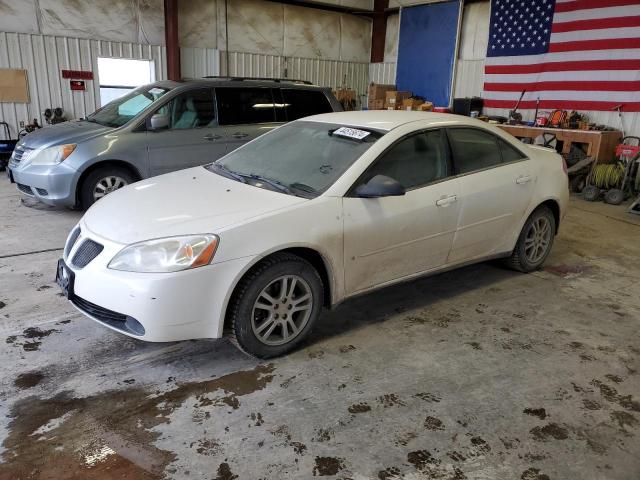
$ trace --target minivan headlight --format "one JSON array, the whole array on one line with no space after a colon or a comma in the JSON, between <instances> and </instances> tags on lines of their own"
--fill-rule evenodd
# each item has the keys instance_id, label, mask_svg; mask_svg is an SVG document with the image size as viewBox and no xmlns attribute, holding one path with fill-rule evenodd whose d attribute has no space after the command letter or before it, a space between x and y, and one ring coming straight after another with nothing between
<instances>
[{"instance_id":1,"label":"minivan headlight","mask_svg":"<svg viewBox=\"0 0 640 480\"><path fill-rule=\"evenodd\" d=\"M196 235L164 238L151 240L130 245L119 252L108 264L108 268L115 270L142 273L155 273L174 272L203 266L210 263L218 246L219 239L216 235L208 234Z\"/></svg>"},{"instance_id":2,"label":"minivan headlight","mask_svg":"<svg viewBox=\"0 0 640 480\"><path fill-rule=\"evenodd\" d=\"M34 151L30 157L32 165L56 165L60 163L70 156L76 148L76 144L66 144L46 148L39 151Z\"/></svg>"}]
</instances>

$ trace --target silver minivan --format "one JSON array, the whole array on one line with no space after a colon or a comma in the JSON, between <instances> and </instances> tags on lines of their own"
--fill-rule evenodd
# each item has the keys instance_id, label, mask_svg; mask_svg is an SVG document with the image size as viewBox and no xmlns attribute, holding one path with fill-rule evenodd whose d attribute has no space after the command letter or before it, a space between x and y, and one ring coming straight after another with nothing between
<instances>
[{"instance_id":1,"label":"silver minivan","mask_svg":"<svg viewBox=\"0 0 640 480\"><path fill-rule=\"evenodd\" d=\"M140 87L106 105L84 119L63 123L28 134L16 146L7 170L10 179L21 192L50 205L87 208L108 193L140 179L212 162L247 142L285 122L315 114L343 110L329 88L318 87L302 81L234 78L213 78L179 82L163 81Z\"/></svg>"}]
</instances>

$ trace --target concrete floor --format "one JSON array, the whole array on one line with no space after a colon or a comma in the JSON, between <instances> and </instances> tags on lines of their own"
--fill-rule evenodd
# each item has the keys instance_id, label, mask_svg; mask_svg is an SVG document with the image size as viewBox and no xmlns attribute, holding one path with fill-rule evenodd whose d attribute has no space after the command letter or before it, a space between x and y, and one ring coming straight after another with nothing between
<instances>
[{"instance_id":1,"label":"concrete floor","mask_svg":"<svg viewBox=\"0 0 640 480\"><path fill-rule=\"evenodd\" d=\"M168 344L146 344L112 332L79 315L59 294L53 282L55 262L69 230L79 217L79 213L24 205L4 177L0 181L0 479L259 479L327 477L361 479L416 478L471 479L640 479L640 217L626 214L623 208L574 200L545 270L525 276L486 263L398 286L347 302L323 317L320 327L300 351L264 364L241 354L226 341L190 341Z\"/></svg>"}]
</instances>

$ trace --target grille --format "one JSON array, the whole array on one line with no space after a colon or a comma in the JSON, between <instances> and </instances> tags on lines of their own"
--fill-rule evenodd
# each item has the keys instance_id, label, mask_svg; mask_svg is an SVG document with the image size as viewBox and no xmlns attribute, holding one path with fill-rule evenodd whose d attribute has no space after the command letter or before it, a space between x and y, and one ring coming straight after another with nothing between
<instances>
[{"instance_id":1,"label":"grille","mask_svg":"<svg viewBox=\"0 0 640 480\"><path fill-rule=\"evenodd\" d=\"M71 233L68 238L65 248L64 253L64 257L67 258L71 250L75 244L81 232L81 228L77 227Z\"/></svg>"},{"instance_id":2,"label":"grille","mask_svg":"<svg viewBox=\"0 0 640 480\"><path fill-rule=\"evenodd\" d=\"M72 299L72 303L78 307L79 309L97 319L106 323L112 324L124 323L127 319L126 315L118 313L92 303L75 295Z\"/></svg>"},{"instance_id":3,"label":"grille","mask_svg":"<svg viewBox=\"0 0 640 480\"><path fill-rule=\"evenodd\" d=\"M14 150L13 154L11 158L12 162L17 164L20 163L24 156L33 150L34 149L22 146L17 146Z\"/></svg>"},{"instance_id":4,"label":"grille","mask_svg":"<svg viewBox=\"0 0 640 480\"><path fill-rule=\"evenodd\" d=\"M89 239L87 239L80 245L73 257L72 262L73 265L78 268L83 268L87 265L97 256L101 253L104 247L100 244Z\"/></svg>"},{"instance_id":5,"label":"grille","mask_svg":"<svg viewBox=\"0 0 640 480\"><path fill-rule=\"evenodd\" d=\"M29 186L17 183L16 185L17 185L18 190L28 195L33 195L33 191L32 190Z\"/></svg>"},{"instance_id":6,"label":"grille","mask_svg":"<svg viewBox=\"0 0 640 480\"><path fill-rule=\"evenodd\" d=\"M132 317L101 307L78 296L74 295L70 300L78 309L97 320L114 328L137 336L143 336L145 333L145 329L142 324Z\"/></svg>"},{"instance_id":7,"label":"grille","mask_svg":"<svg viewBox=\"0 0 640 480\"><path fill-rule=\"evenodd\" d=\"M48 195L48 191L45 189L40 188L36 188L37 193L42 196L46 196Z\"/></svg>"}]
</instances>

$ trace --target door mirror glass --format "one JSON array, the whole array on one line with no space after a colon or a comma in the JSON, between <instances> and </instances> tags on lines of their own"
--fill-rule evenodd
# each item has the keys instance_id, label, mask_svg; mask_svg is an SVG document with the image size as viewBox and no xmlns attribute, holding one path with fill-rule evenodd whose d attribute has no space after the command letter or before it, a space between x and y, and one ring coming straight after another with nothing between
<instances>
[{"instance_id":1,"label":"door mirror glass","mask_svg":"<svg viewBox=\"0 0 640 480\"><path fill-rule=\"evenodd\" d=\"M151 130L158 130L165 129L169 127L169 119L168 115L164 114L157 113L152 115L150 119L150 126Z\"/></svg>"},{"instance_id":2,"label":"door mirror glass","mask_svg":"<svg viewBox=\"0 0 640 480\"><path fill-rule=\"evenodd\" d=\"M384 175L377 175L372 178L368 182L357 187L355 192L358 197L365 198L377 198L391 196L400 196L405 195L406 192L404 187L399 182L392 178Z\"/></svg>"}]
</instances>

